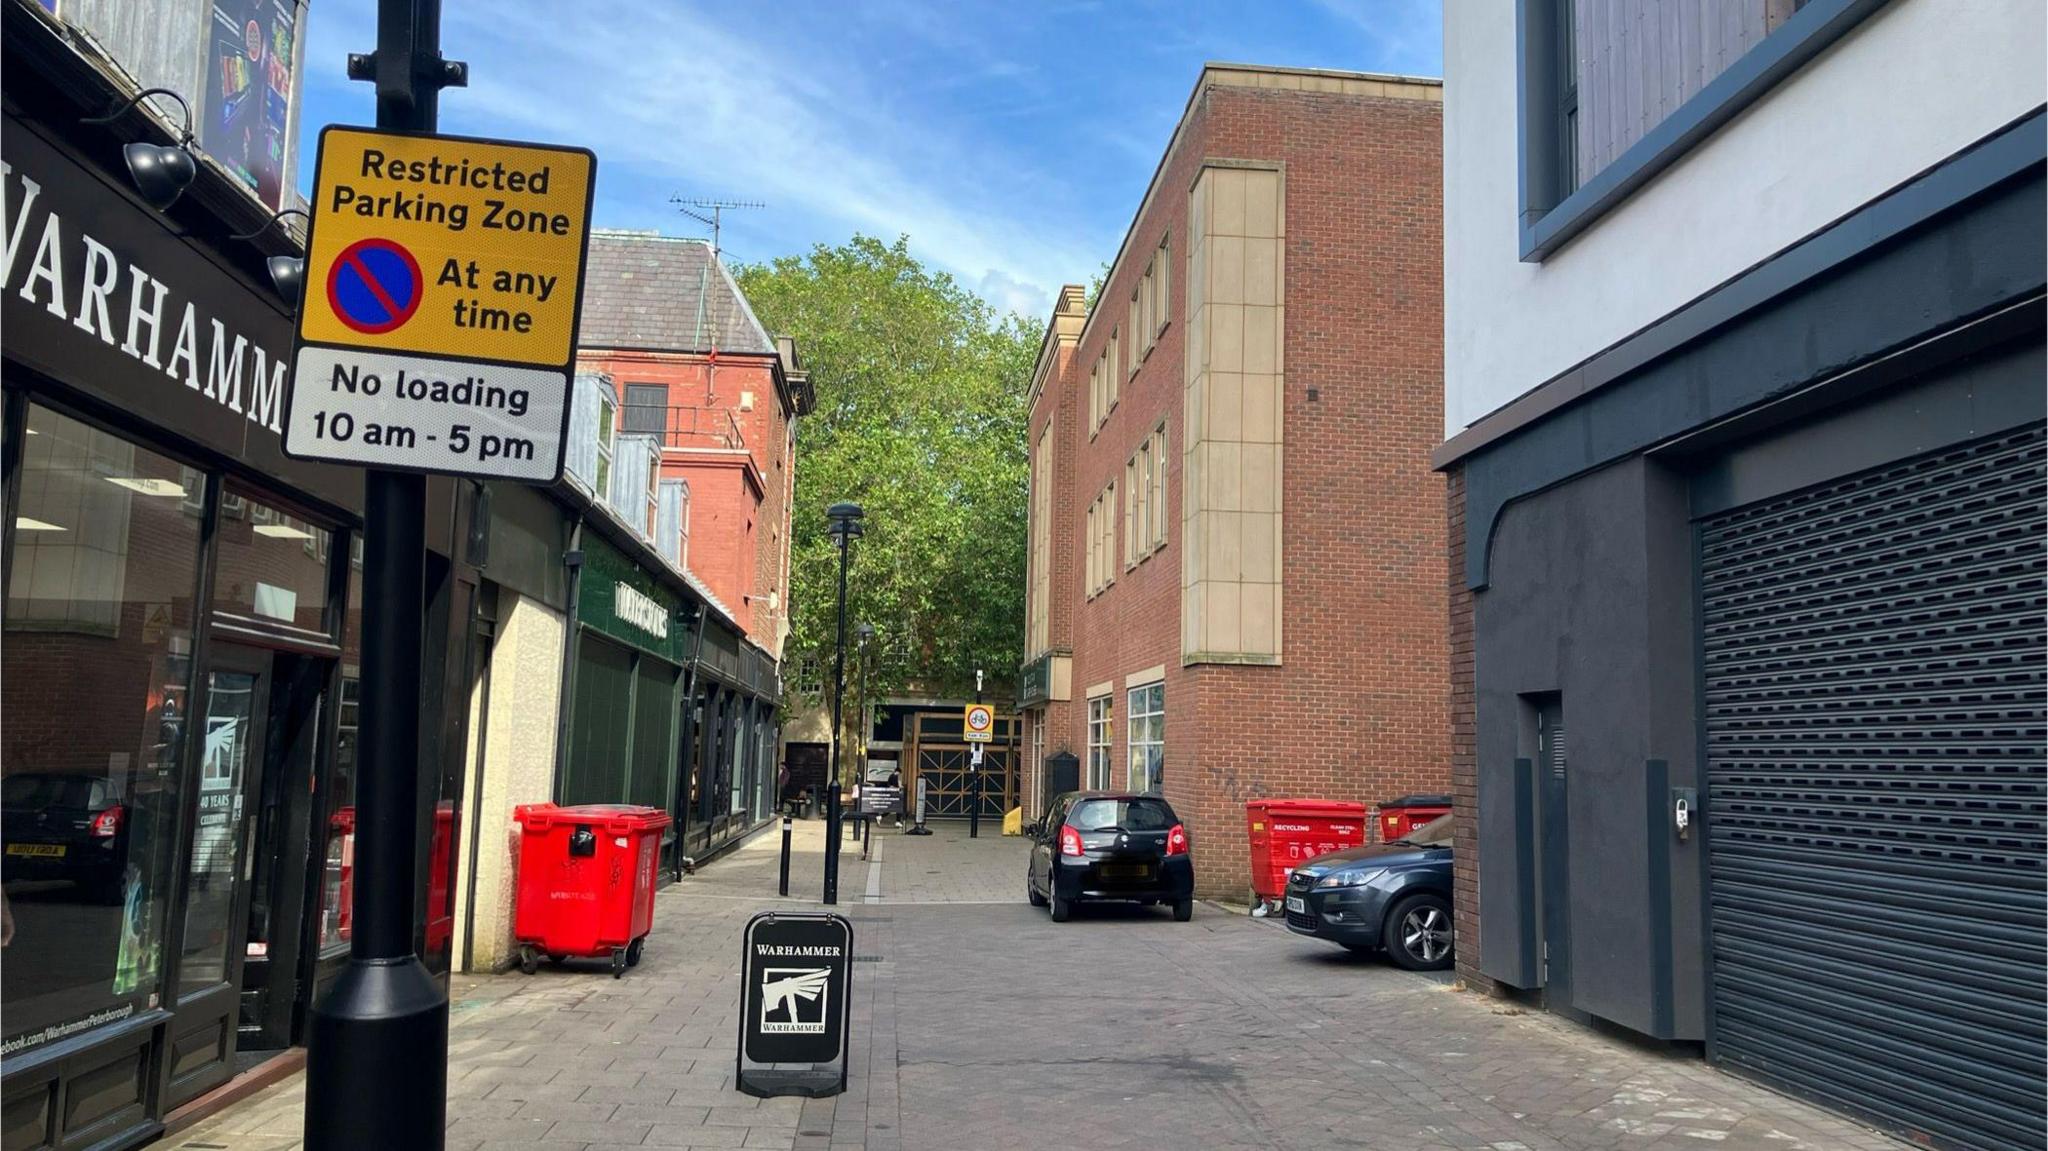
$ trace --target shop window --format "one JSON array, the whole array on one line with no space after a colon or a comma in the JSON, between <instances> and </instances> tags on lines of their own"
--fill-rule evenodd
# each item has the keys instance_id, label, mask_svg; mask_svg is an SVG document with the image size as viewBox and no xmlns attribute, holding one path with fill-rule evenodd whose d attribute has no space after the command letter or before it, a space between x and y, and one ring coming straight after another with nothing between
<instances>
[{"instance_id":1,"label":"shop window","mask_svg":"<svg viewBox=\"0 0 2048 1151\"><path fill-rule=\"evenodd\" d=\"M1155 683L1130 689L1127 696L1128 708L1128 750L1129 760L1128 785L1132 791L1146 792L1159 790L1161 784L1164 731L1164 682Z\"/></svg>"},{"instance_id":2,"label":"shop window","mask_svg":"<svg viewBox=\"0 0 2048 1151\"><path fill-rule=\"evenodd\" d=\"M336 747L329 775L326 809L320 831L323 843L318 949L323 960L346 950L351 935L350 892L344 881L353 875L355 832L354 797L359 748L360 666L355 662L345 663L338 709ZM352 584L352 605L360 584ZM359 609L350 614L359 618Z\"/></svg>"},{"instance_id":3,"label":"shop window","mask_svg":"<svg viewBox=\"0 0 2048 1151\"><path fill-rule=\"evenodd\" d=\"M1110 750L1113 713L1113 698L1107 695L1089 699L1088 742L1088 788L1094 790L1108 789L1110 780Z\"/></svg>"},{"instance_id":4,"label":"shop window","mask_svg":"<svg viewBox=\"0 0 2048 1151\"><path fill-rule=\"evenodd\" d=\"M668 806L671 757L675 742L673 727L675 712L675 668L663 661L642 655L636 657L632 760L626 802L667 810Z\"/></svg>"},{"instance_id":5,"label":"shop window","mask_svg":"<svg viewBox=\"0 0 2048 1151\"><path fill-rule=\"evenodd\" d=\"M216 529L217 561L212 606L234 625L299 633L307 638L332 639L329 611L331 531L250 496L246 520L222 516Z\"/></svg>"},{"instance_id":6,"label":"shop window","mask_svg":"<svg viewBox=\"0 0 2048 1151\"><path fill-rule=\"evenodd\" d=\"M203 477L132 442L50 410L30 406L17 479L19 500L0 667L0 819L4 819L4 852L0 852L0 919L4 919L6 977L0 987L0 1014L10 1055L158 1005L166 908L178 877L170 862L180 791L181 746L186 727L203 502L192 497Z\"/></svg>"}]
</instances>

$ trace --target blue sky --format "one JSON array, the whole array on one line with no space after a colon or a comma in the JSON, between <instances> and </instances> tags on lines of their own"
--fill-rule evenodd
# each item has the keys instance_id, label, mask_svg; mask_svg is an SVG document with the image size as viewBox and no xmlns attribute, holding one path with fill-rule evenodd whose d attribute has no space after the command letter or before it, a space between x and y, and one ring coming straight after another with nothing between
<instances>
[{"instance_id":1,"label":"blue sky","mask_svg":"<svg viewBox=\"0 0 2048 1151\"><path fill-rule=\"evenodd\" d=\"M589 6L554 0L445 0L443 53L471 64L471 87L442 95L442 131L583 145L599 155L597 224L701 236L708 232L669 204L671 195L763 201L767 208L727 213L722 243L729 259L757 261L842 241L858 230L887 238L908 233L914 252L1002 307L1042 317L1061 282L1085 282L1114 254L1206 59L1440 76L1441 18L1437 0L1106 0L1098 2L955 0L652 1ZM308 185L316 134L323 124L372 122L371 86L344 80L345 55L374 47L374 6L369 0L324 0L307 7L302 148Z\"/></svg>"}]
</instances>

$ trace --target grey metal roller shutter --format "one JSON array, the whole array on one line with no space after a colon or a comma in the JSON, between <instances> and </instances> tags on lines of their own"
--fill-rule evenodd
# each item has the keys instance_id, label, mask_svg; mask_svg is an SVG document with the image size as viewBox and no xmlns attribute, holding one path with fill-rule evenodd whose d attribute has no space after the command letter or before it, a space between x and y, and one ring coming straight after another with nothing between
<instances>
[{"instance_id":1,"label":"grey metal roller shutter","mask_svg":"<svg viewBox=\"0 0 2048 1151\"><path fill-rule=\"evenodd\" d=\"M1730 512L1701 523L1713 1023L1710 1052L1719 1062L1947 1147L2042 1148L2048 1050L2044 917L2044 756L2048 756L2048 661L2045 657L2044 436L2039 425Z\"/></svg>"}]
</instances>

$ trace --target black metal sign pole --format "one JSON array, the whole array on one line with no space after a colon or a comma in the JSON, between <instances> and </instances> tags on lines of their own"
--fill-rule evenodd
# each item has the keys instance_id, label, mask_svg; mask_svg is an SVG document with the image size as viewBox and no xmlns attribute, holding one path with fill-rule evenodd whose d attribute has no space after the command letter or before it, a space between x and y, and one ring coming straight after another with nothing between
<instances>
[{"instance_id":1,"label":"black metal sign pole","mask_svg":"<svg viewBox=\"0 0 2048 1151\"><path fill-rule=\"evenodd\" d=\"M986 745L978 742L970 753L970 767L972 779L972 789L970 812L970 838L978 838L980 815L983 797L983 773L982 752ZM976 681L975 702L978 706L983 700L982 684L983 674L981 669L976 670ZM993 726L991 721L990 729L992 734Z\"/></svg>"},{"instance_id":2,"label":"black metal sign pole","mask_svg":"<svg viewBox=\"0 0 2048 1151\"><path fill-rule=\"evenodd\" d=\"M348 967L310 1013L304 1135L308 1151L350 1151L373 1147L438 1149L444 1146L448 1009L444 992L413 952L425 544L425 478L373 469L366 471L363 642L361 692L361 767L357 781L351 952ZM464 82L463 66L442 61L439 51L440 0L380 0L375 55L350 58L350 78L375 80L378 128L430 131L437 126L437 90Z\"/></svg>"},{"instance_id":3,"label":"black metal sign pole","mask_svg":"<svg viewBox=\"0 0 2048 1151\"><path fill-rule=\"evenodd\" d=\"M842 817L840 803L840 791L842 783L841 762L842 706L846 636L846 600L848 555L851 536L842 536L838 542L840 554L837 623L838 642L836 651L831 773L827 799L828 803L822 903L835 906L838 898L838 871Z\"/></svg>"}]
</instances>

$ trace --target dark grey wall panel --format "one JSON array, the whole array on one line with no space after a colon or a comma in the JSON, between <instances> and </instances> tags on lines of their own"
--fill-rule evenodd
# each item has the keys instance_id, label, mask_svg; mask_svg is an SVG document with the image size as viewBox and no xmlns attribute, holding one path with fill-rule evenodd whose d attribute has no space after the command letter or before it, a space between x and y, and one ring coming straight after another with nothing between
<instances>
[{"instance_id":1,"label":"dark grey wall panel","mask_svg":"<svg viewBox=\"0 0 2048 1151\"><path fill-rule=\"evenodd\" d=\"M1679 840L1671 812L1673 788L1692 789L1696 795L1704 783L1698 756L1698 674L1694 538L1688 515L1688 478L1651 461L1643 469L1648 714L1645 758L1663 763L1664 791L1646 796L1644 837L1660 847L1646 876L1653 920L1649 929L1660 932L1661 945L1653 939L1653 954L1668 955L1668 968L1654 969L1656 1026L1650 1032L1661 1037L1695 1039L1705 1036L1705 950L1702 912L1704 851L1696 814L1687 839Z\"/></svg>"},{"instance_id":2,"label":"dark grey wall panel","mask_svg":"<svg viewBox=\"0 0 2048 1151\"><path fill-rule=\"evenodd\" d=\"M1709 515L1884 464L2041 421L2048 416L2048 357L2044 357L2041 328L2036 323L2022 340L1988 349L1856 407L1785 427L1768 438L1727 450L1693 477L1691 497L1694 516Z\"/></svg>"},{"instance_id":3,"label":"dark grey wall panel","mask_svg":"<svg viewBox=\"0 0 2048 1151\"><path fill-rule=\"evenodd\" d=\"M1513 762L1524 754L1523 700L1532 694L1557 692L1570 730L1569 854L1573 1007L1648 1034L1671 1038L1700 1036L1697 880L1675 887L1671 875L1652 875L1644 763L1665 759L1674 778L1690 779L1695 766L1694 683L1690 646L1691 559L1683 483L1640 457L1515 504L1500 519L1494 583L1475 599L1483 971L1518 986L1534 985L1536 974L1522 969L1519 940L1534 929L1535 907L1510 896L1524 882L1532 848L1513 839ZM1652 918L1677 924L1693 956L1665 971L1651 970ZM1673 861L1690 856L1691 848L1672 845ZM1653 901L1663 901L1663 915L1652 917Z\"/></svg>"}]
</instances>

